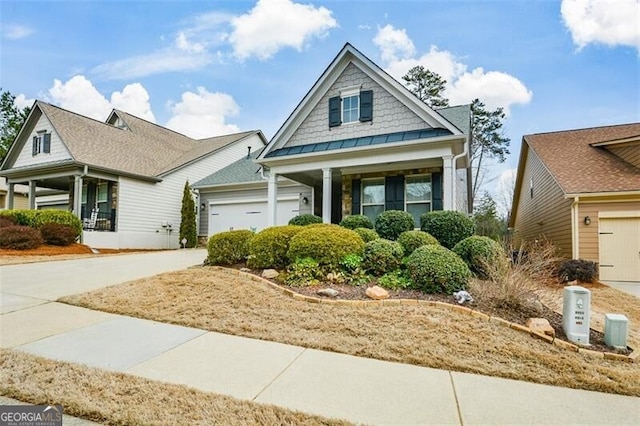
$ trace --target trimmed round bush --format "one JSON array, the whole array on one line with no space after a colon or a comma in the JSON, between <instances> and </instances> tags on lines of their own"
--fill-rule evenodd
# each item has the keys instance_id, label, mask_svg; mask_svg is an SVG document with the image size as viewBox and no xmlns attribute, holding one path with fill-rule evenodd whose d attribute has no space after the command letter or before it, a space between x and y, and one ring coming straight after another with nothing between
<instances>
[{"instance_id":1,"label":"trimmed round bush","mask_svg":"<svg viewBox=\"0 0 640 426\"><path fill-rule=\"evenodd\" d=\"M367 228L357 228L353 230L363 239L363 241L366 243L373 240L380 238L380 237L375 230Z\"/></svg>"},{"instance_id":2,"label":"trimmed round bush","mask_svg":"<svg viewBox=\"0 0 640 426\"><path fill-rule=\"evenodd\" d=\"M435 244L439 244L436 238L426 232L419 230L411 230L403 232L398 238L398 241L402 247L404 251L404 255L407 256L411 255L417 248L424 245Z\"/></svg>"},{"instance_id":3,"label":"trimmed round bush","mask_svg":"<svg viewBox=\"0 0 640 426\"><path fill-rule=\"evenodd\" d=\"M58 246L68 246L74 243L78 237L76 229L70 225L66 225L52 222L50 223L45 223L39 228L43 239L46 244Z\"/></svg>"},{"instance_id":4,"label":"trimmed round bush","mask_svg":"<svg viewBox=\"0 0 640 426\"><path fill-rule=\"evenodd\" d=\"M288 224L293 225L304 226L312 224L321 224L323 221L321 217L311 214L304 214L293 217L289 220Z\"/></svg>"},{"instance_id":5,"label":"trimmed round bush","mask_svg":"<svg viewBox=\"0 0 640 426\"><path fill-rule=\"evenodd\" d=\"M0 212L0 216L12 218L16 224L29 227L38 228L47 223L55 223L72 226L76 232L76 236L80 235L82 231L82 223L80 219L75 216L72 212L60 210L5 210Z\"/></svg>"},{"instance_id":6,"label":"trimmed round bush","mask_svg":"<svg viewBox=\"0 0 640 426\"><path fill-rule=\"evenodd\" d=\"M364 215L351 215L346 217L340 222L340 226L350 229L354 230L358 228L364 228L373 229L374 225L370 218Z\"/></svg>"},{"instance_id":7,"label":"trimmed round bush","mask_svg":"<svg viewBox=\"0 0 640 426\"><path fill-rule=\"evenodd\" d=\"M400 268L404 252L401 245L397 242L380 238L366 243L364 248L362 265L367 272L379 277Z\"/></svg>"},{"instance_id":8,"label":"trimmed round bush","mask_svg":"<svg viewBox=\"0 0 640 426\"><path fill-rule=\"evenodd\" d=\"M415 225L413 217L410 213L398 210L387 210L378 215L375 221L375 230L381 238L392 240L397 240L400 234L403 232L414 229Z\"/></svg>"},{"instance_id":9,"label":"trimmed round bush","mask_svg":"<svg viewBox=\"0 0 640 426\"><path fill-rule=\"evenodd\" d=\"M311 258L317 261L320 266L329 269L338 269L340 260L344 258L346 255L353 254L361 255L364 248L364 242L356 232L336 225L324 225L326 226L307 227L296 235L291 239L288 253L288 257L292 262L298 259L307 258Z\"/></svg>"},{"instance_id":10,"label":"trimmed round bush","mask_svg":"<svg viewBox=\"0 0 640 426\"><path fill-rule=\"evenodd\" d=\"M489 277L490 269L507 262L506 254L501 244L494 240L488 237L474 235L461 241L454 246L453 250L467 265L472 272L480 278L485 279Z\"/></svg>"},{"instance_id":11,"label":"trimmed round bush","mask_svg":"<svg viewBox=\"0 0 640 426\"><path fill-rule=\"evenodd\" d=\"M438 240L441 245L451 250L457 243L474 234L474 225L472 220L464 214L454 211L431 211L420 216L421 230L429 233Z\"/></svg>"},{"instance_id":12,"label":"trimmed round bush","mask_svg":"<svg viewBox=\"0 0 640 426\"><path fill-rule=\"evenodd\" d=\"M264 229L251 238L249 245L249 256L247 261L247 265L252 268L259 269L270 268L281 269L285 267L290 263L287 255L291 238L304 229L303 226L291 225L285 226L277 226Z\"/></svg>"},{"instance_id":13,"label":"trimmed round bush","mask_svg":"<svg viewBox=\"0 0 640 426\"><path fill-rule=\"evenodd\" d=\"M18 209L16 210L0 210L0 216L10 218L14 220L15 224L24 226L36 227L35 221L35 217L41 211L35 210L28 210L26 209L22 210Z\"/></svg>"},{"instance_id":14,"label":"trimmed round bush","mask_svg":"<svg viewBox=\"0 0 640 426\"><path fill-rule=\"evenodd\" d=\"M449 294L464 289L468 280L472 275L469 269L463 260L453 252L440 245L426 245L418 248L409 256L406 262L407 272L413 283L416 288L428 293L442 293Z\"/></svg>"},{"instance_id":15,"label":"trimmed round bush","mask_svg":"<svg viewBox=\"0 0 640 426\"><path fill-rule=\"evenodd\" d=\"M35 249L44 243L41 234L39 230L31 227L19 225L9 226L0 228L0 247L8 249L21 250Z\"/></svg>"},{"instance_id":16,"label":"trimmed round bush","mask_svg":"<svg viewBox=\"0 0 640 426\"><path fill-rule=\"evenodd\" d=\"M213 235L209 238L207 246L208 252L208 263L215 265L232 265L246 260L249 254L249 243L254 234L251 230L233 230L218 233Z\"/></svg>"}]
</instances>

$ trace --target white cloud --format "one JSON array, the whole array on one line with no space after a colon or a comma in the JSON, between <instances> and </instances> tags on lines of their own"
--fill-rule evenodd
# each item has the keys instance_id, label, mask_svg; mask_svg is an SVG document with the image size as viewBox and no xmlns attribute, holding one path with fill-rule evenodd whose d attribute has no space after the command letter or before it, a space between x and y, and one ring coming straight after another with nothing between
<instances>
[{"instance_id":1,"label":"white cloud","mask_svg":"<svg viewBox=\"0 0 640 426\"><path fill-rule=\"evenodd\" d=\"M95 88L92 82L82 75L77 75L65 82L55 79L53 85L48 92L47 100L66 109L95 119L103 122L114 107L155 123L155 118L151 110L148 92L140 83L129 84L120 92L113 92L109 100Z\"/></svg>"},{"instance_id":2,"label":"white cloud","mask_svg":"<svg viewBox=\"0 0 640 426\"><path fill-rule=\"evenodd\" d=\"M623 45L635 47L640 54L640 2L636 0L616 0L612 1L580 0L563 0L561 6L561 14L565 25L571 33L573 41L577 46L579 50L591 43L600 43L609 46Z\"/></svg>"},{"instance_id":3,"label":"white cloud","mask_svg":"<svg viewBox=\"0 0 640 426\"><path fill-rule=\"evenodd\" d=\"M312 5L306 5L295 3L290 0L259 0L255 7L246 14L234 18L231 22L233 29L228 39L234 50L234 55L241 60L254 56L265 61L283 47L292 47L299 51L303 49L312 37L324 37L328 30L338 25L330 10L324 7L317 8Z\"/></svg>"},{"instance_id":4,"label":"white cloud","mask_svg":"<svg viewBox=\"0 0 640 426\"><path fill-rule=\"evenodd\" d=\"M18 94L16 97L15 95L14 104L21 110L27 107L31 107L35 101L35 99L28 98L23 94Z\"/></svg>"},{"instance_id":5,"label":"white cloud","mask_svg":"<svg viewBox=\"0 0 640 426\"><path fill-rule=\"evenodd\" d=\"M395 29L391 24L379 29L373 41L378 46L385 69L400 82L409 69L415 66L420 65L438 74L447 81L444 95L449 99L452 105L471 103L473 99L478 98L483 101L488 109L504 108L506 114L510 114L510 107L515 104L525 104L531 101L532 92L517 78L507 73L498 71L486 71L480 67L471 70L452 53L432 45L427 53L417 57L413 43L404 30Z\"/></svg>"},{"instance_id":6,"label":"white cloud","mask_svg":"<svg viewBox=\"0 0 640 426\"><path fill-rule=\"evenodd\" d=\"M235 125L226 123L227 118L238 114L240 110L233 97L227 94L217 92L213 93L209 92L203 87L198 87L196 92L183 92L180 103L168 104L173 115L171 119L167 122L166 127L191 137L198 139L237 132L239 128Z\"/></svg>"},{"instance_id":7,"label":"white cloud","mask_svg":"<svg viewBox=\"0 0 640 426\"><path fill-rule=\"evenodd\" d=\"M8 25L4 25L2 33L5 38L12 40L16 40L28 37L35 32L33 28L27 26L21 25L10 24Z\"/></svg>"}]
</instances>

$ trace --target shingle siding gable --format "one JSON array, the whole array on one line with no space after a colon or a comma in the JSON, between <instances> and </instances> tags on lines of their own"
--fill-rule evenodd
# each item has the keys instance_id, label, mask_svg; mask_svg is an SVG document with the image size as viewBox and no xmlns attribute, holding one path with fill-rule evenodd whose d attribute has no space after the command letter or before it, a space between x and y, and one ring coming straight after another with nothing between
<instances>
[{"instance_id":1,"label":"shingle siding gable","mask_svg":"<svg viewBox=\"0 0 640 426\"><path fill-rule=\"evenodd\" d=\"M285 147L304 145L320 142L404 131L424 129L430 126L398 100L369 77L355 65L351 62L292 135ZM348 124L329 128L329 99L340 95L339 89L360 85L360 90L373 90L373 116L370 122Z\"/></svg>"}]
</instances>

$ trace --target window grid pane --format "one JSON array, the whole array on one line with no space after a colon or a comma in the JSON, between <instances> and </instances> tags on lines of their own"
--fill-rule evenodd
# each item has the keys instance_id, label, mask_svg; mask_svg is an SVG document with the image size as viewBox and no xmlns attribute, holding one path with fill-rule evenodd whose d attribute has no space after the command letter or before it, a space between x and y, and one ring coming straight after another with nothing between
<instances>
[{"instance_id":1,"label":"window grid pane","mask_svg":"<svg viewBox=\"0 0 640 426\"><path fill-rule=\"evenodd\" d=\"M359 95L342 98L343 123L347 123L354 122L359 120Z\"/></svg>"}]
</instances>

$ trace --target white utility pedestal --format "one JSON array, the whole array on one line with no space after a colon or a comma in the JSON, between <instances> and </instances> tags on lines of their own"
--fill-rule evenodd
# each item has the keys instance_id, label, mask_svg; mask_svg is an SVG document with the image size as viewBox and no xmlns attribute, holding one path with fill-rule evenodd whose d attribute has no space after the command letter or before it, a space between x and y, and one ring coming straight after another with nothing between
<instances>
[{"instance_id":1,"label":"white utility pedestal","mask_svg":"<svg viewBox=\"0 0 640 426\"><path fill-rule=\"evenodd\" d=\"M563 307L563 329L568 339L572 342L582 345L589 345L590 321L590 291L580 286L568 286L564 288Z\"/></svg>"},{"instance_id":2,"label":"white utility pedestal","mask_svg":"<svg viewBox=\"0 0 640 426\"><path fill-rule=\"evenodd\" d=\"M605 314L604 338L606 345L618 349L627 349L628 324L628 320L626 316L621 314Z\"/></svg>"}]
</instances>

